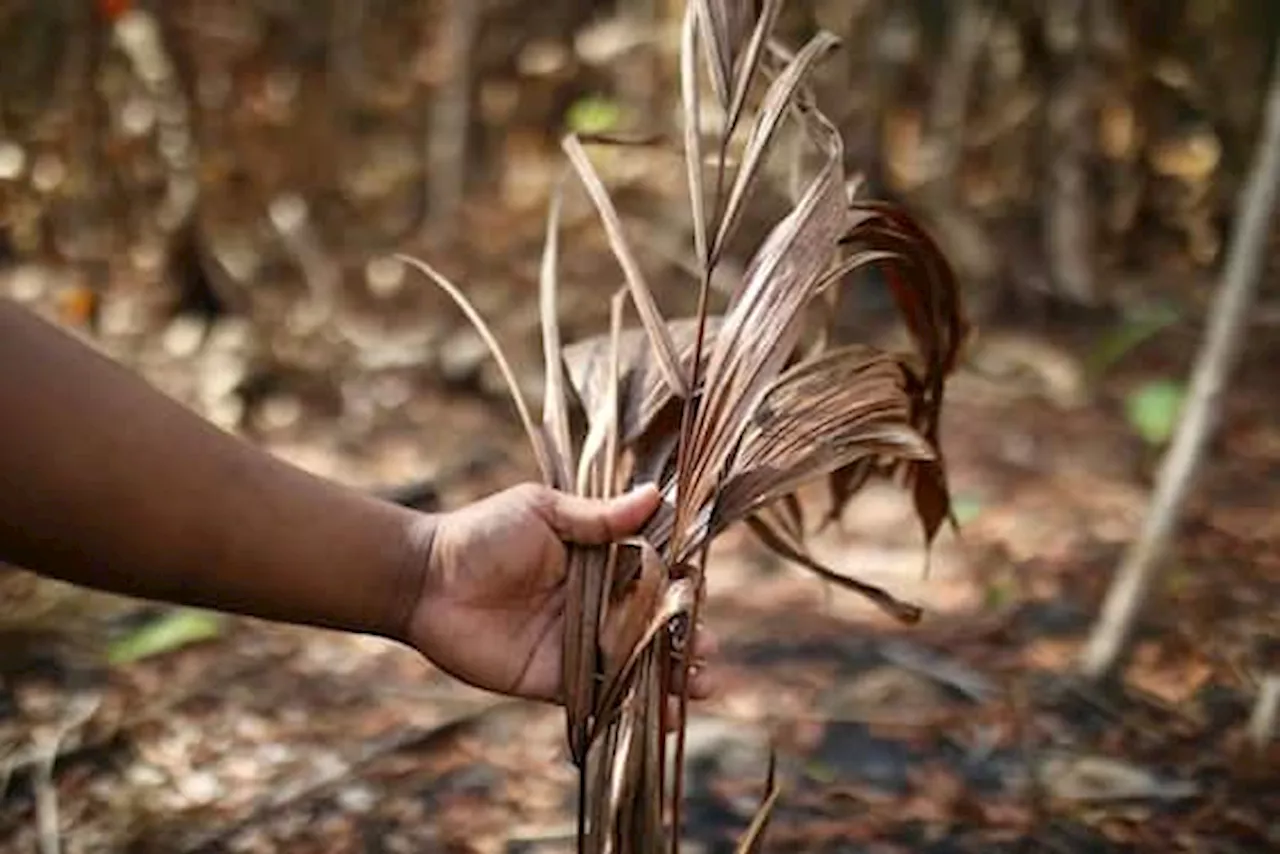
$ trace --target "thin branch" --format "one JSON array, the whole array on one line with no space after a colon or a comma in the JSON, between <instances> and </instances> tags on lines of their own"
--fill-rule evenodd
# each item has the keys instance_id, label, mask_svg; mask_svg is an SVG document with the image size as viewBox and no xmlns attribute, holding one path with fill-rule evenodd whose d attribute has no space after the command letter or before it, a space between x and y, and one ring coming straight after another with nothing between
<instances>
[{"instance_id":1,"label":"thin branch","mask_svg":"<svg viewBox=\"0 0 1280 854\"><path fill-rule=\"evenodd\" d=\"M70 708L52 731L37 740L35 754L37 758L33 784L36 796L36 816L38 832L39 854L59 854L62 848L61 841L57 789L54 770L64 740L93 716L101 704L101 694L94 692L74 697Z\"/></svg>"},{"instance_id":2,"label":"thin branch","mask_svg":"<svg viewBox=\"0 0 1280 854\"><path fill-rule=\"evenodd\" d=\"M481 724L487 719L517 710L520 704L516 701L481 697L460 700L452 697L434 697L431 702L443 705L443 719L426 727L398 727L359 743L333 767L327 767L305 774L299 779L274 790L269 797L242 817L225 824L198 831L175 850L181 854L205 854L225 850L235 837L290 809L311 803L358 778L362 772L389 756L404 752L424 751L444 743L450 738Z\"/></svg>"},{"instance_id":3,"label":"thin branch","mask_svg":"<svg viewBox=\"0 0 1280 854\"><path fill-rule=\"evenodd\" d=\"M1248 730L1251 743L1259 751L1266 750L1275 736L1277 725L1277 719L1280 715L1280 674L1269 674L1263 678L1253 712L1251 716Z\"/></svg>"},{"instance_id":4,"label":"thin branch","mask_svg":"<svg viewBox=\"0 0 1280 854\"><path fill-rule=\"evenodd\" d=\"M1254 304L1265 257L1265 251L1280 184L1280 51L1276 54L1265 104L1265 119L1250 172L1244 183L1235 218L1236 229L1232 238L1223 276L1211 310L1207 331L1192 374L1187 402L1174 439L1159 471L1151 504L1139 537L1126 554L1079 664L1086 677L1099 681L1113 674L1128 648L1138 616L1156 580L1162 558L1174 532L1186 496L1203 461L1205 451L1221 411L1221 399L1243 347L1247 322Z\"/></svg>"}]
</instances>

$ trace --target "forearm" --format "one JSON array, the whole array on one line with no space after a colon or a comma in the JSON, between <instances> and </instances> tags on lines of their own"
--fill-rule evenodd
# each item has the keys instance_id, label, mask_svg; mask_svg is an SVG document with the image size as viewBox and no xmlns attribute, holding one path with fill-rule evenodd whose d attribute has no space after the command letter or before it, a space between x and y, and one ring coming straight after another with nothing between
<instances>
[{"instance_id":1,"label":"forearm","mask_svg":"<svg viewBox=\"0 0 1280 854\"><path fill-rule=\"evenodd\" d=\"M79 584L130 595L219 609L263 618L393 636L400 634L419 581L432 520L419 514L315 478L210 425L101 356L5 300L0 300L0 559Z\"/></svg>"}]
</instances>

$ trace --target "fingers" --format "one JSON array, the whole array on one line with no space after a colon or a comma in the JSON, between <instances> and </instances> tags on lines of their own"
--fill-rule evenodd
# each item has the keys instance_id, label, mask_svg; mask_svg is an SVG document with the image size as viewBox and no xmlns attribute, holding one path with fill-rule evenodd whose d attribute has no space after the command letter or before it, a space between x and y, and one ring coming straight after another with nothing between
<instances>
[{"instance_id":1,"label":"fingers","mask_svg":"<svg viewBox=\"0 0 1280 854\"><path fill-rule=\"evenodd\" d=\"M634 533L656 510L661 500L660 491L652 484L647 484L615 498L602 500L585 498L551 490L542 492L542 508L548 523L564 539L583 544L600 544L612 542Z\"/></svg>"},{"instance_id":2,"label":"fingers","mask_svg":"<svg viewBox=\"0 0 1280 854\"><path fill-rule=\"evenodd\" d=\"M689 673L689 695L691 699L698 700L708 699L716 693L716 682L703 661L697 661L690 664ZM683 683L683 672L680 668L680 663L677 659L675 663L676 668L671 689L673 695L678 696L682 689Z\"/></svg>"},{"instance_id":3,"label":"fingers","mask_svg":"<svg viewBox=\"0 0 1280 854\"><path fill-rule=\"evenodd\" d=\"M714 695L716 688L714 680L707 671L704 665L700 664L691 665L690 674L690 689L689 694L690 700L704 700ZM667 730L672 731L678 730L682 723L680 712L680 697L677 684L675 693L670 694L666 697L667 713L666 718Z\"/></svg>"},{"instance_id":4,"label":"fingers","mask_svg":"<svg viewBox=\"0 0 1280 854\"><path fill-rule=\"evenodd\" d=\"M708 698L714 694L717 687L712 673L708 670L707 661L716 655L718 648L718 643L714 634L706 629L700 622L699 629L696 633L689 670L689 693L691 698L700 700ZM672 651L673 662L677 667L675 684L672 689L678 693L683 687L683 672L680 666L683 662L683 656L680 652Z\"/></svg>"},{"instance_id":5,"label":"fingers","mask_svg":"<svg viewBox=\"0 0 1280 854\"><path fill-rule=\"evenodd\" d=\"M717 655L719 647L716 635L701 626L696 635L694 645L694 662L690 669L690 695L696 699L707 699L717 692L718 687L713 670L708 668L707 661Z\"/></svg>"}]
</instances>

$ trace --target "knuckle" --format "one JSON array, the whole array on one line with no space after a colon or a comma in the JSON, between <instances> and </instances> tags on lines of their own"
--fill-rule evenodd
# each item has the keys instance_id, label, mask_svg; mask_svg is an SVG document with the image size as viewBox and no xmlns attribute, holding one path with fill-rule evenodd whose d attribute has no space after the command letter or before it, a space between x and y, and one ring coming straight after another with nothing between
<instances>
[{"instance_id":1,"label":"knuckle","mask_svg":"<svg viewBox=\"0 0 1280 854\"><path fill-rule=\"evenodd\" d=\"M561 530L568 521L563 503L559 494L550 488L540 485L531 483L526 485L527 489L523 497L528 506L557 531Z\"/></svg>"},{"instance_id":2,"label":"knuckle","mask_svg":"<svg viewBox=\"0 0 1280 854\"><path fill-rule=\"evenodd\" d=\"M511 488L511 494L516 500L537 510L545 510L555 504L554 495L547 489L541 485L533 482L526 482Z\"/></svg>"}]
</instances>

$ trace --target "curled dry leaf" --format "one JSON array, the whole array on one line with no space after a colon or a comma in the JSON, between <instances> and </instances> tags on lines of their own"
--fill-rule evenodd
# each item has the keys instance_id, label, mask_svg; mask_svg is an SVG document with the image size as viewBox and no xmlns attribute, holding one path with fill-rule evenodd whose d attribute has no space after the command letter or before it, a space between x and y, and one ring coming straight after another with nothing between
<instances>
[{"instance_id":1,"label":"curled dry leaf","mask_svg":"<svg viewBox=\"0 0 1280 854\"><path fill-rule=\"evenodd\" d=\"M574 457L563 366L560 356L562 348L557 303L559 232L563 187L558 183L553 190L547 220L547 228L540 272L540 314L546 372L543 411L543 426L549 446L548 463L554 474L553 486L562 489L569 489L570 460Z\"/></svg>"},{"instance_id":2,"label":"curled dry leaf","mask_svg":"<svg viewBox=\"0 0 1280 854\"><path fill-rule=\"evenodd\" d=\"M762 162L788 109L792 108L797 89L819 60L839 44L839 40L829 32L821 31L809 42L774 80L765 96L760 114L749 135L742 163L728 197L724 215L719 225L712 251L712 259L717 258L740 221L749 194L760 174Z\"/></svg>"},{"instance_id":3,"label":"curled dry leaf","mask_svg":"<svg viewBox=\"0 0 1280 854\"><path fill-rule=\"evenodd\" d=\"M674 343L657 307L653 295L625 236L620 218L606 189L578 138L570 134L563 141L563 148L599 213L612 249L623 270L635 304L664 377L673 392L684 397L688 392L685 376L679 367Z\"/></svg>"},{"instance_id":4,"label":"curled dry leaf","mask_svg":"<svg viewBox=\"0 0 1280 854\"><path fill-rule=\"evenodd\" d=\"M642 330L623 330L620 340L619 396L621 401L621 435L625 443L632 443L651 433L654 421L677 399L657 365ZM606 335L570 344L562 353L570 382L587 415L596 412L609 391L608 367L610 342ZM695 318L667 323L683 371L691 371L697 326ZM710 316L705 323L709 332L718 329L721 319Z\"/></svg>"},{"instance_id":5,"label":"curled dry leaf","mask_svg":"<svg viewBox=\"0 0 1280 854\"><path fill-rule=\"evenodd\" d=\"M626 282L613 299L609 334L565 346L557 320L559 184L551 200L540 284L543 345L547 382L541 426L535 426L513 383L512 393L548 484L591 497L609 496L645 481L658 484L664 500L636 538L610 546L569 548L563 664L568 744L580 774L579 851L647 854L678 845L687 678L711 542L728 527L742 521L776 554L873 602L898 620L914 622L920 609L811 556L798 489L825 479L832 501L828 522L871 477L898 474L909 484L928 541L951 514L939 436L943 391L968 332L955 279L939 249L906 212L885 203L854 199L858 178L846 175L841 135L817 108L807 80L815 65L838 45L830 34L820 33L795 52L772 40L780 0L690 0L683 24L680 67L684 157L701 291L695 318L665 320L624 232L616 208L578 137L563 140L568 163L593 203ZM784 122L793 122L822 158L821 168L795 193L795 207L766 235L719 316L709 313L711 282ZM870 265L883 270L913 343L913 353L889 353L863 346L831 347L829 334L806 341L806 312L820 306L854 273ZM488 341L506 376L512 373L499 348L461 292L427 265L410 260L453 296ZM764 802L739 850L757 851L778 791L772 768ZM701 86L704 74L721 108L721 126L705 140ZM680 698L681 716L674 751L665 735L669 694ZM742 117L746 140L736 169L726 157ZM767 81L752 121L744 120L756 80ZM714 187L705 182L704 152L717 152ZM626 303L635 307L639 327L623 329Z\"/></svg>"},{"instance_id":6,"label":"curled dry leaf","mask_svg":"<svg viewBox=\"0 0 1280 854\"><path fill-rule=\"evenodd\" d=\"M641 656L659 636L674 617L689 612L693 599L693 586L689 579L671 580L664 561L655 549L645 540L637 540L632 544L640 553L640 572L631 589L621 594L602 632L601 643L604 662L602 686L597 721L607 720L607 716L617 709L618 699L625 686L624 677L630 674Z\"/></svg>"},{"instance_id":7,"label":"curled dry leaf","mask_svg":"<svg viewBox=\"0 0 1280 854\"><path fill-rule=\"evenodd\" d=\"M738 854L754 854L762 850L766 831L774 807L781 793L777 780L776 751L771 750L763 799L752 821L737 848Z\"/></svg>"},{"instance_id":8,"label":"curled dry leaf","mask_svg":"<svg viewBox=\"0 0 1280 854\"><path fill-rule=\"evenodd\" d=\"M717 516L737 521L755 509L791 495L801 486L864 458L909 461L933 461L937 456L927 441L909 424L911 402L906 387L906 369L895 357L858 346L837 350L792 368L761 398L718 495Z\"/></svg>"}]
</instances>

